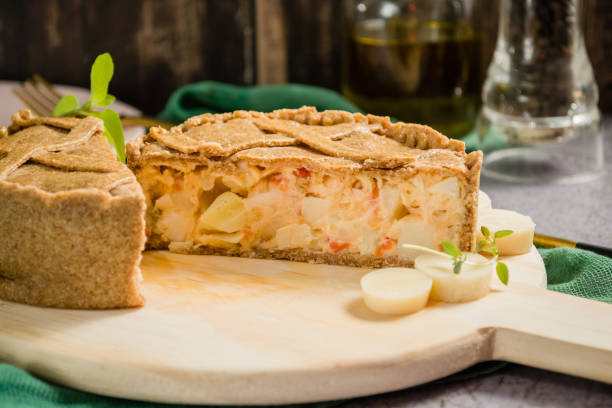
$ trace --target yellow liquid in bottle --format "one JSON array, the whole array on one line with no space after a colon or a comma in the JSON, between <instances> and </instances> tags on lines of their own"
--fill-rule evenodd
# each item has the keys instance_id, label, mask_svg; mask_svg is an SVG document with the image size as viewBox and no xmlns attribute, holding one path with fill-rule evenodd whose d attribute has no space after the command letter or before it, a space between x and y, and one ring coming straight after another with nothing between
<instances>
[{"instance_id":1,"label":"yellow liquid in bottle","mask_svg":"<svg viewBox=\"0 0 612 408\"><path fill-rule=\"evenodd\" d=\"M374 19L360 23L346 45L342 89L344 95L366 112L381 115L388 115L403 121L428 125L448 136L459 138L468 133L473 127L480 101L480 91L482 80L480 57L480 40L469 27L437 22L417 22L409 19L395 20Z\"/></svg>"}]
</instances>

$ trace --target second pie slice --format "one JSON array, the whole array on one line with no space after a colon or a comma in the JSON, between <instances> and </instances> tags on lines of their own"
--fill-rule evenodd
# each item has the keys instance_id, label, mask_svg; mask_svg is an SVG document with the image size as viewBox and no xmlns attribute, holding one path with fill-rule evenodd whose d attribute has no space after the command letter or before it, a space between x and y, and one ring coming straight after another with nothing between
<instances>
[{"instance_id":1,"label":"second pie slice","mask_svg":"<svg viewBox=\"0 0 612 408\"><path fill-rule=\"evenodd\" d=\"M234 255L373 267L412 264L414 253L401 249L404 242L438 249L441 241L452 241L465 251L474 248L481 152L466 153L463 142L449 139L426 126L390 122L388 118L337 111L318 112L313 108L305 107L296 110L280 110L270 113L238 111L232 113L199 115L168 131L158 128L128 145L128 164L135 174L146 195L148 247L187 253Z\"/></svg>"},{"instance_id":2,"label":"second pie slice","mask_svg":"<svg viewBox=\"0 0 612 408\"><path fill-rule=\"evenodd\" d=\"M40 306L86 309L101 309L140 306L145 301L140 291L141 275L139 265L145 240L144 199L141 189L133 175L125 165L118 162L103 133L103 121L94 117L78 118L38 117L25 110L14 114L10 128L0 127L0 299Z\"/></svg>"}]
</instances>

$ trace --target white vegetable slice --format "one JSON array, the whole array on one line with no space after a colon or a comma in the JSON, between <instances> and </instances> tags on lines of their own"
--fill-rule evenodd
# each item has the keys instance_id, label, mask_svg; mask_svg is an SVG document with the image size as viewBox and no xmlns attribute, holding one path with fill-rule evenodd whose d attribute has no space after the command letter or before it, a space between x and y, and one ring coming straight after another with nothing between
<instances>
[{"instance_id":1,"label":"white vegetable slice","mask_svg":"<svg viewBox=\"0 0 612 408\"><path fill-rule=\"evenodd\" d=\"M434 238L434 229L431 225L427 224L419 217L409 215L396 222L399 226L398 245L398 256L403 259L413 259L422 252L411 249L404 248L402 244L409 244L423 246L433 249L437 248Z\"/></svg>"},{"instance_id":2,"label":"white vegetable slice","mask_svg":"<svg viewBox=\"0 0 612 408\"><path fill-rule=\"evenodd\" d=\"M370 272L362 277L361 282L361 286L366 306L376 312L383 314L393 314L393 315L413 313L424 308L427 302L432 285L432 279L423 273L412 268L385 268Z\"/></svg>"},{"instance_id":3,"label":"white vegetable slice","mask_svg":"<svg viewBox=\"0 0 612 408\"><path fill-rule=\"evenodd\" d=\"M486 210L490 210L492 207L492 202L488 194L481 190L479 190L478 203L478 209L479 211Z\"/></svg>"},{"instance_id":4,"label":"white vegetable slice","mask_svg":"<svg viewBox=\"0 0 612 408\"><path fill-rule=\"evenodd\" d=\"M277 246L282 249L289 248L306 248L310 246L310 244L314 238L311 232L311 228L306 224L290 224L277 229L275 238Z\"/></svg>"},{"instance_id":5,"label":"white vegetable slice","mask_svg":"<svg viewBox=\"0 0 612 408\"><path fill-rule=\"evenodd\" d=\"M433 193L437 193L444 194L448 195L454 198L459 198L459 186L458 181L456 177L449 177L429 187L429 191Z\"/></svg>"},{"instance_id":6,"label":"white vegetable slice","mask_svg":"<svg viewBox=\"0 0 612 408\"><path fill-rule=\"evenodd\" d=\"M160 232L171 241L179 242L188 240L194 225L193 215L182 212L177 212L169 210L162 213L155 226L155 231Z\"/></svg>"},{"instance_id":7,"label":"white vegetable slice","mask_svg":"<svg viewBox=\"0 0 612 408\"><path fill-rule=\"evenodd\" d=\"M533 242L535 228L535 224L530 217L521 214L514 211L499 209L493 209L479 213L478 226L478 241L484 238L480 230L483 225L487 227L492 233L502 230L513 230L511 235L501 238L496 241L500 256L506 256L522 254L530 252Z\"/></svg>"},{"instance_id":8,"label":"white vegetable slice","mask_svg":"<svg viewBox=\"0 0 612 408\"><path fill-rule=\"evenodd\" d=\"M331 202L330 200L316 197L303 197L301 211L305 221L314 228L319 228L324 225L326 217L330 214Z\"/></svg>"},{"instance_id":9,"label":"white vegetable slice","mask_svg":"<svg viewBox=\"0 0 612 408\"><path fill-rule=\"evenodd\" d=\"M471 301L478 299L484 296L489 292L492 274L494 269L494 263L489 263L484 266L475 266L468 263L464 263L459 274L453 273L453 263L452 259L440 255L428 254L419 255L415 260L415 268L420 271L426 274L433 279L433 284L430 296L433 299L451 303ZM476 263L488 261L486 258L477 254L467 253L467 261Z\"/></svg>"},{"instance_id":10,"label":"white vegetable slice","mask_svg":"<svg viewBox=\"0 0 612 408\"><path fill-rule=\"evenodd\" d=\"M262 177L261 172L256 168L243 162L239 163L239 170L233 174L223 175L222 180L223 184L230 188L233 193L244 193L251 187L257 183Z\"/></svg>"},{"instance_id":11,"label":"white vegetable slice","mask_svg":"<svg viewBox=\"0 0 612 408\"><path fill-rule=\"evenodd\" d=\"M199 219L198 228L199 231L206 230L219 231L229 233L239 232L246 225L246 212L243 199L231 192L225 192L217 197L213 202L204 212Z\"/></svg>"},{"instance_id":12,"label":"white vegetable slice","mask_svg":"<svg viewBox=\"0 0 612 408\"><path fill-rule=\"evenodd\" d=\"M398 187L390 185L384 185L381 191L382 207L384 210L387 218L398 218L401 214L403 207L401 200L401 195Z\"/></svg>"},{"instance_id":13,"label":"white vegetable slice","mask_svg":"<svg viewBox=\"0 0 612 408\"><path fill-rule=\"evenodd\" d=\"M229 247L240 242L244 236L244 232L238 232L234 233L211 233L199 235L197 238L197 242L207 245L211 245L219 247Z\"/></svg>"}]
</instances>

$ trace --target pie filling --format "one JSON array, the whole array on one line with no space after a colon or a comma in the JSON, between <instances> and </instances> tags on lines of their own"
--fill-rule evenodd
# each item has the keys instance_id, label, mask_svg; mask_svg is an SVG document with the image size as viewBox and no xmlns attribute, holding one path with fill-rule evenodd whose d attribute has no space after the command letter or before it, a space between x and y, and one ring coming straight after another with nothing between
<instances>
[{"instance_id":1,"label":"pie filling","mask_svg":"<svg viewBox=\"0 0 612 408\"><path fill-rule=\"evenodd\" d=\"M147 165L136 172L146 194L148 233L157 235L165 243L189 243L194 246L258 248L267 249L304 249L329 253L344 253L379 256L397 256L402 243L410 243L438 249L439 243L446 240L460 244L461 230L466 211L464 200L466 184L455 176L415 173L408 176L363 171L358 174L320 173L304 167L284 165L265 167L240 162L233 169L199 166L185 173L167 166Z\"/></svg>"}]
</instances>

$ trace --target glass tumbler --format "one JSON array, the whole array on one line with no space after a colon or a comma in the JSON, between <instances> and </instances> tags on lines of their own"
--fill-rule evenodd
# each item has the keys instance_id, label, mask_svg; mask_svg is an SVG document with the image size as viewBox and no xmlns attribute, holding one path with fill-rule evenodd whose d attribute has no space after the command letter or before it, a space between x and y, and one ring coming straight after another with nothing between
<instances>
[{"instance_id":1,"label":"glass tumbler","mask_svg":"<svg viewBox=\"0 0 612 408\"><path fill-rule=\"evenodd\" d=\"M393 117L402 121L426 124L451 137L462 137L474 127L480 102L480 93L483 77L481 58L481 38L474 30L469 20L469 9L472 3L459 0L345 0L345 40L343 50L342 93L365 112Z\"/></svg>"},{"instance_id":2,"label":"glass tumbler","mask_svg":"<svg viewBox=\"0 0 612 408\"><path fill-rule=\"evenodd\" d=\"M479 117L478 132L485 151L483 174L501 180L519 182L571 182L588 180L600 174L603 168L603 140L599 130L600 114L597 106L598 92L579 23L581 0L502 0L498 41L482 92L483 106Z\"/></svg>"}]
</instances>

